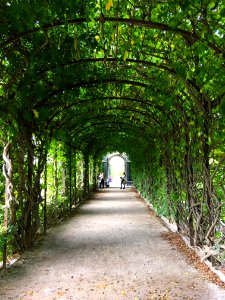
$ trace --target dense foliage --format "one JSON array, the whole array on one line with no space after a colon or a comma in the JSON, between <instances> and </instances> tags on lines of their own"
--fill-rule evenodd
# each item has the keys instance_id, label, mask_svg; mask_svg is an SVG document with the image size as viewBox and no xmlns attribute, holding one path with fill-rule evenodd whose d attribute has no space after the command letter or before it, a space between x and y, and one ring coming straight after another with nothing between
<instances>
[{"instance_id":1,"label":"dense foliage","mask_svg":"<svg viewBox=\"0 0 225 300\"><path fill-rule=\"evenodd\" d=\"M23 249L30 246L35 235L69 211L96 188L96 178L102 155L112 151L127 152L131 158L134 183L140 192L153 203L159 213L175 220L180 231L189 236L192 245L219 247L224 243L223 223L225 219L224 196L224 182L225 154L224 150L225 76L225 3L221 0L164 1L158 0L97 0L93 1L79 0L53 1L39 0L2 0L0 6L0 119L1 133L0 137L3 156L3 173L0 186L1 201L0 214L2 222L0 243L4 251L7 238L12 249ZM225 258L219 257L220 262Z\"/></svg>"}]
</instances>

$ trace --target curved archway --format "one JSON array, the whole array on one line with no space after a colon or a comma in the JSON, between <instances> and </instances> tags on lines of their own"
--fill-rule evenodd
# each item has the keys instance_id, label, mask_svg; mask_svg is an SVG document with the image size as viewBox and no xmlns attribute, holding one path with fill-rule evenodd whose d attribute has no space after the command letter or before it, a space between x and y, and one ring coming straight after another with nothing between
<instances>
[{"instance_id":1,"label":"curved archway","mask_svg":"<svg viewBox=\"0 0 225 300\"><path fill-rule=\"evenodd\" d=\"M102 161L103 165L104 175L106 179L106 185L112 187L116 187L120 186L120 176L125 172L127 180L127 186L131 186L132 182L131 171L131 162L127 154L126 153L112 152L114 153L110 153L105 156L104 156Z\"/></svg>"},{"instance_id":2,"label":"curved archway","mask_svg":"<svg viewBox=\"0 0 225 300\"><path fill-rule=\"evenodd\" d=\"M5 0L0 6L1 25L0 48L0 78L0 126L2 130L3 143L12 140L13 148L21 148L23 160L16 159L14 174L16 178L14 187L19 189L17 202L21 204L19 213L13 215L27 214L28 223L22 224L28 237L26 241L29 245L32 220L30 207L35 203L35 213L41 202L41 169L48 168L47 156L51 149L49 145L52 140L55 160L59 151L58 146L65 148L62 156L68 164L68 174L73 175L78 170L76 158L79 153L83 170L81 184L84 197L95 184L96 178L93 174L88 174L88 167L95 173L99 164L103 163L105 179L109 179L111 166L117 158L121 167L115 173L126 172L128 184L131 180L129 156L132 161L132 172L134 184L142 193L149 195L155 205L164 210L171 217L176 216L178 224L186 224L190 231L190 239L197 238L197 244L202 244L204 234L208 243L209 234L214 242L213 228L221 210L225 216L225 208L220 206L225 193L222 184L224 165L224 130L225 126L224 83L225 74L224 63L224 1L186 1L185 5L180 1L137 1L123 0L112 6L108 1L67 1L60 7L56 1L15 1ZM76 197L76 183L70 180L69 193L65 199L72 208L72 186ZM33 223L38 224L42 209ZM23 198L27 200L26 210L22 204ZM38 167L33 164L34 158L38 160ZM194 228L200 222L196 232L193 237ZM199 217L199 211L204 212L204 216Z\"/></svg>"}]
</instances>

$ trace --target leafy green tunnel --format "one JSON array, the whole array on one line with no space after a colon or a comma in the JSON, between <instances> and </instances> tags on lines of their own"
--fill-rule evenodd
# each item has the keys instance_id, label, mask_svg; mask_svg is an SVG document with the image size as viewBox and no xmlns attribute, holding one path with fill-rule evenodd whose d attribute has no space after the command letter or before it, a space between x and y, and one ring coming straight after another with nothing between
<instances>
[{"instance_id":1,"label":"leafy green tunnel","mask_svg":"<svg viewBox=\"0 0 225 300\"><path fill-rule=\"evenodd\" d=\"M0 108L1 144L4 160L1 190L2 248L3 261L7 242L10 249L23 249L30 246L37 232L46 228L88 196L97 186L97 174L101 169L102 155L115 151L128 153L132 163L132 174L135 186L155 207L158 213L175 221L179 231L188 236L192 245L219 245L224 238L223 227L225 219L224 200L224 144L225 46L224 42L225 6L222 0L183 1L141 0L102 0L92 1L2 0L0 6Z\"/></svg>"}]
</instances>

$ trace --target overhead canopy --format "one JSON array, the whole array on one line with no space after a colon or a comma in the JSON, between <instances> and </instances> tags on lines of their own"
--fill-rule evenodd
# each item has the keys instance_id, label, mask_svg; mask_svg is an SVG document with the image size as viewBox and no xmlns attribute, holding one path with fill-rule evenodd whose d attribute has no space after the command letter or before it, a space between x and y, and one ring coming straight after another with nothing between
<instances>
[{"instance_id":1,"label":"overhead canopy","mask_svg":"<svg viewBox=\"0 0 225 300\"><path fill-rule=\"evenodd\" d=\"M3 0L0 5L0 28L1 82L0 91L1 99L0 110L4 113L2 117L3 121L16 122L24 126L31 126L35 132L46 130L62 136L81 149L87 148L93 152L107 149L118 150L125 145L130 148L134 141L152 142L156 139L164 141L175 134L178 126L184 121L190 124L200 124L201 120L210 121L212 113L223 102L225 91L224 83L225 75L224 60L225 56L224 43L225 4L221 1L185 1L111 0L83 1ZM195 126L195 130L203 131L201 127Z\"/></svg>"},{"instance_id":2,"label":"overhead canopy","mask_svg":"<svg viewBox=\"0 0 225 300\"><path fill-rule=\"evenodd\" d=\"M97 187L97 174L102 168L102 158L109 153L127 153L131 163L132 178L135 187L156 209L158 213L176 221L179 231L183 231L190 239L191 245L214 245L215 239L223 240L221 220L225 221L224 197L225 125L225 5L224 0L79 0L1 0L0 7L0 149L3 154L5 185L1 190L5 190L5 225L9 207L12 229L18 224L18 237L22 235L20 243L24 248L32 244L32 233L37 232L44 211L44 227L46 232L47 204L54 205L54 215L59 192L59 181L62 187L61 200L58 204L58 209L70 208L85 198ZM46 193L50 187L52 194Z\"/></svg>"}]
</instances>

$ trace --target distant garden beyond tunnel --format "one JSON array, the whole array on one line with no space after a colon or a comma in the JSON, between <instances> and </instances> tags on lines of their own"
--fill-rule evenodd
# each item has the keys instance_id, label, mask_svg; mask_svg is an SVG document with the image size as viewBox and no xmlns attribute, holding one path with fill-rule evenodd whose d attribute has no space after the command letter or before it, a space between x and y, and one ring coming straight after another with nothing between
<instances>
[{"instance_id":1,"label":"distant garden beyond tunnel","mask_svg":"<svg viewBox=\"0 0 225 300\"><path fill-rule=\"evenodd\" d=\"M221 265L224 261L225 215L224 163L225 159L225 41L225 1L206 0L202 1L116 0L78 1L70 0L63 1L29 0L18 1L2 0L0 6L0 135L3 171L0 177L0 259L6 268L7 257L30 247L38 234L44 232L73 210L93 192L98 189L98 173L103 172L108 179L110 174L108 153L116 153L124 159L124 170L128 181L152 204L159 215L164 216L177 224L178 230L189 238L191 245L218 249L216 256L212 259L214 263Z\"/></svg>"}]
</instances>

